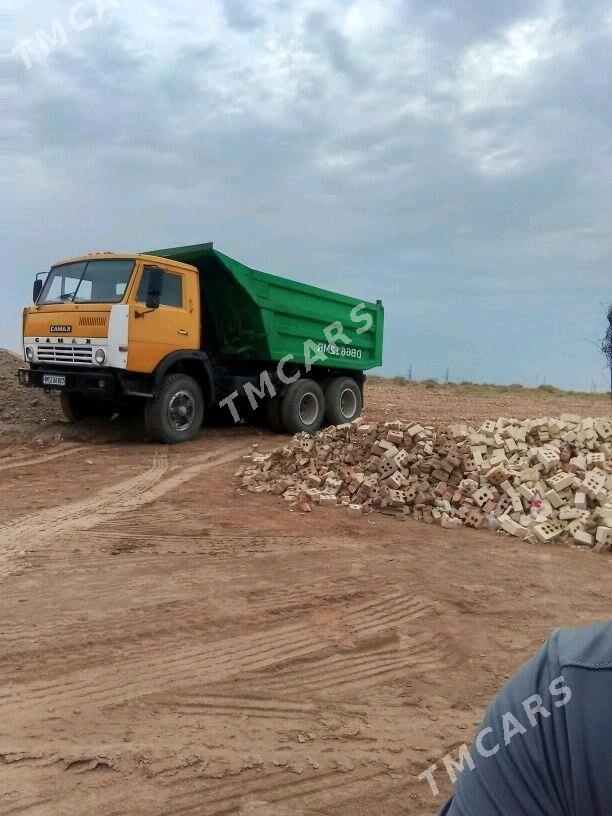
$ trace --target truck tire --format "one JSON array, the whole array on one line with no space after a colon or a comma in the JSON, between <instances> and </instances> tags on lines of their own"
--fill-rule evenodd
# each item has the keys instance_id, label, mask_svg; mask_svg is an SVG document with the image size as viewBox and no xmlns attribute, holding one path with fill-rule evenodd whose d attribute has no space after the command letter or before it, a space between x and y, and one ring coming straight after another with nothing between
<instances>
[{"instance_id":1,"label":"truck tire","mask_svg":"<svg viewBox=\"0 0 612 816\"><path fill-rule=\"evenodd\" d=\"M145 403L145 424L148 434L157 441L168 444L175 444L193 439L198 433L202 424L204 413L204 402L201 388L193 378L176 372L165 377L157 395Z\"/></svg>"},{"instance_id":2,"label":"truck tire","mask_svg":"<svg viewBox=\"0 0 612 816\"><path fill-rule=\"evenodd\" d=\"M308 432L313 433L321 427L325 414L325 399L322 389L313 379L301 379L289 385L282 399L280 414L283 424L289 433Z\"/></svg>"},{"instance_id":3,"label":"truck tire","mask_svg":"<svg viewBox=\"0 0 612 816\"><path fill-rule=\"evenodd\" d=\"M281 415L282 397L276 397L269 400L266 405L268 426L273 433L278 434L287 434L287 429L283 422Z\"/></svg>"},{"instance_id":4,"label":"truck tire","mask_svg":"<svg viewBox=\"0 0 612 816\"><path fill-rule=\"evenodd\" d=\"M325 401L326 407L325 414L326 422L331 425L338 425L353 421L360 416L363 406L363 399L361 391L357 383L349 377L337 377L330 381L325 391Z\"/></svg>"},{"instance_id":5,"label":"truck tire","mask_svg":"<svg viewBox=\"0 0 612 816\"><path fill-rule=\"evenodd\" d=\"M60 404L65 420L72 423L88 418L95 417L106 419L110 419L118 410L111 402L99 399L94 396L85 395L77 392L62 392L60 396Z\"/></svg>"}]
</instances>

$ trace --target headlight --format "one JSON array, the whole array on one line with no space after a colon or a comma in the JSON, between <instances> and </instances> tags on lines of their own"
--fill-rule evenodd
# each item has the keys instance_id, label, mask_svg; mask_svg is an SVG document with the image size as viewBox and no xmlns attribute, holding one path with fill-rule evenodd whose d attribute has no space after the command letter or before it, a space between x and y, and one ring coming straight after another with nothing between
<instances>
[{"instance_id":1,"label":"headlight","mask_svg":"<svg viewBox=\"0 0 612 816\"><path fill-rule=\"evenodd\" d=\"M94 356L95 362L99 365L103 365L106 359L106 354L104 350L100 348L98 349L97 349Z\"/></svg>"},{"instance_id":2,"label":"headlight","mask_svg":"<svg viewBox=\"0 0 612 816\"><path fill-rule=\"evenodd\" d=\"M31 362L34 360L35 354L34 349L30 346L26 346L25 351L25 356L27 360L27 361Z\"/></svg>"}]
</instances>

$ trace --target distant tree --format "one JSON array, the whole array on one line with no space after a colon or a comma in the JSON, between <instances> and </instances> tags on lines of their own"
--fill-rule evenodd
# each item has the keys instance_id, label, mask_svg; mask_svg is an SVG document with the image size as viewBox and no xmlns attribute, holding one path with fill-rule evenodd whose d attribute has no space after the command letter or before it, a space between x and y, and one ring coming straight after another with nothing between
<instances>
[{"instance_id":1,"label":"distant tree","mask_svg":"<svg viewBox=\"0 0 612 816\"><path fill-rule=\"evenodd\" d=\"M608 327L601 346L603 354L606 358L608 366L610 370L610 395L612 400L612 304L607 313Z\"/></svg>"}]
</instances>

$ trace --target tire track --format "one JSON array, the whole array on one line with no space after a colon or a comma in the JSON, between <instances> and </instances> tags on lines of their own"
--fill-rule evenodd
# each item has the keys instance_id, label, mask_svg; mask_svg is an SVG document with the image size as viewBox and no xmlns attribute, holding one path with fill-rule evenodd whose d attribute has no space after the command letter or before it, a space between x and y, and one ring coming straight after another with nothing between
<instances>
[{"instance_id":1,"label":"tire track","mask_svg":"<svg viewBox=\"0 0 612 816\"><path fill-rule=\"evenodd\" d=\"M37 683L7 689L0 694L0 699L14 697L23 701L28 700L33 705L71 706L78 699L100 706L119 703L189 684L218 682L246 670L254 670L276 665L282 661L318 651L322 644L310 633L304 634L300 625L270 632L257 639L250 635L238 636L221 642L166 652L162 654L152 653L147 656L109 665L107 673L89 669L81 670L55 683Z\"/></svg>"},{"instance_id":2,"label":"tire track","mask_svg":"<svg viewBox=\"0 0 612 816\"><path fill-rule=\"evenodd\" d=\"M373 780L381 775L381 771L372 772L354 771L345 773L339 770L312 772L296 777L284 770L270 772L247 779L241 774L236 778L222 781L211 790L194 791L194 781L190 780L184 793L177 793L170 798L169 806L155 816L187 816L194 813L203 816L226 816L239 812L245 799L253 798L271 805L298 800L302 808L309 803L314 804L317 799L334 790L349 790L355 786Z\"/></svg>"},{"instance_id":3,"label":"tire track","mask_svg":"<svg viewBox=\"0 0 612 816\"><path fill-rule=\"evenodd\" d=\"M226 693L222 691L198 694L192 692L185 694L166 696L152 702L157 707L161 707L169 712L176 712L189 717L196 717L210 714L231 717L247 715L264 719L276 719L280 718L302 720L307 717L318 719L325 713L336 712L347 718L353 718L366 722L370 712L367 706L349 702L311 701L271 695L267 691L255 693L247 689L243 692L237 688L238 693Z\"/></svg>"},{"instance_id":4,"label":"tire track","mask_svg":"<svg viewBox=\"0 0 612 816\"><path fill-rule=\"evenodd\" d=\"M268 697L229 696L219 695L205 695L197 698L174 700L169 706L173 712L190 716L205 715L226 716L231 717L247 715L251 717L276 720L280 719L302 723L306 717L316 715L320 710L320 706L316 703L301 703L275 699Z\"/></svg>"},{"instance_id":5,"label":"tire track","mask_svg":"<svg viewBox=\"0 0 612 816\"><path fill-rule=\"evenodd\" d=\"M4 471L12 469L44 464L50 461L86 450L86 446L72 445L66 445L59 451L42 454L33 458L25 459L21 458L15 459L11 457L0 457L0 471Z\"/></svg>"},{"instance_id":6,"label":"tire track","mask_svg":"<svg viewBox=\"0 0 612 816\"><path fill-rule=\"evenodd\" d=\"M128 506L134 498L137 505L148 500L147 494L161 478L169 467L169 456L166 450L158 449L154 455L151 467L144 472L101 490L92 497L50 508L17 519L0 527L0 546L7 546L12 538L29 534L33 537L42 536L46 538L58 536L68 531L85 529L98 521L98 514L102 515L105 509L111 509L118 504ZM143 494L146 499L141 502L137 501ZM118 507L116 512L121 512Z\"/></svg>"},{"instance_id":7,"label":"tire track","mask_svg":"<svg viewBox=\"0 0 612 816\"><path fill-rule=\"evenodd\" d=\"M303 665L295 665L289 670L275 672L273 678L268 678L264 675L251 679L250 683L263 693L284 693L291 695L328 693L347 685L365 686L370 684L372 678L391 678L399 672L428 670L433 667L445 665L448 658L449 639L445 637L423 636L415 639L407 648L398 644L394 649L390 648L368 651L356 651L348 654L327 656Z\"/></svg>"},{"instance_id":8,"label":"tire track","mask_svg":"<svg viewBox=\"0 0 612 816\"><path fill-rule=\"evenodd\" d=\"M137 552L141 569L137 587L132 576L127 579L125 605L117 601L117 584L118 576L115 568L110 574L105 568L105 563L117 566L116 556L101 554L89 557L82 555L63 555L52 550L39 553L36 560L38 564L44 562L47 573L50 566L60 574L73 569L75 562L84 573L79 578L79 588L84 597L94 593L99 607L113 609L119 628L110 636L108 632L109 622L107 616L86 620L79 614L68 615L63 604L57 610L61 615L61 621L54 615L55 601L42 587L39 601L49 608L49 619L42 628L33 629L29 620L0 622L0 633L6 652L25 654L32 649L40 655L47 651L52 654L60 643L66 643L71 650L93 643L103 645L122 641L132 642L182 630L184 623L177 621L163 628L143 625L151 609L166 605L172 609L172 619L197 602L192 563L179 567L174 566L172 583L159 582L160 573L164 571L158 555L148 555ZM337 582L330 577L317 586L320 594L313 596L311 584L300 584L265 594L266 600L273 600L285 606L266 606L267 610L276 615L298 612L309 613L324 607L334 613L349 601L355 603L363 599L366 588L354 589L351 594L334 595L333 590L338 589ZM132 590L138 591L140 599L138 612L134 614L133 603L130 597ZM124 629L121 625L121 609L129 610L130 625ZM105 536L91 531L88 535L88 542L98 539L106 544ZM219 569L219 559L215 558L213 563L207 566L207 574ZM51 644L47 649L41 648L41 636ZM188 537L185 543L193 546L198 539ZM143 562L152 566L146 573L141 570ZM207 604L202 600L201 608ZM363 627L359 634L363 637ZM368 587L372 591L371 582Z\"/></svg>"},{"instance_id":9,"label":"tire track","mask_svg":"<svg viewBox=\"0 0 612 816\"><path fill-rule=\"evenodd\" d=\"M241 771L220 779L207 777L204 772L194 777L174 779L162 788L134 799L119 795L106 788L104 793L90 782L88 787L63 798L60 805L55 796L27 800L10 806L2 812L8 816L23 814L55 814L59 806L64 816L124 816L128 813L140 812L144 803L149 816L227 816L240 813L250 800L272 806L284 803L295 803L298 813L303 813L305 807L324 805L329 794L337 790L345 801L355 795L360 786L379 780L389 770L382 764L376 768L374 762L370 767L348 771L339 769L312 771L298 775L284 768L267 770Z\"/></svg>"},{"instance_id":10,"label":"tire track","mask_svg":"<svg viewBox=\"0 0 612 816\"><path fill-rule=\"evenodd\" d=\"M19 518L0 527L0 579L4 579L14 570L17 547L24 548L23 555L35 551L51 539L73 532L85 530L107 522L114 517L133 511L161 497L192 479L203 471L232 461L243 448L241 444L225 447L217 452L209 454L195 464L186 467L164 479L170 467L170 459L167 447L161 447L155 452L151 467L142 473L111 486L103 489L90 498L68 503Z\"/></svg>"},{"instance_id":11,"label":"tire track","mask_svg":"<svg viewBox=\"0 0 612 816\"><path fill-rule=\"evenodd\" d=\"M22 792L19 795L20 801L16 804L14 806L9 804L3 809L3 816L14 816L32 811L34 809L38 812L47 805L52 805L56 800L53 795L43 798L31 799L27 802L23 802L23 797Z\"/></svg>"},{"instance_id":12,"label":"tire track","mask_svg":"<svg viewBox=\"0 0 612 816\"><path fill-rule=\"evenodd\" d=\"M223 682L231 678L254 674L263 679L265 671L283 672L289 686L297 670L303 670L304 664L314 663L308 680L311 685L333 681L334 686L367 670L369 678L377 671L395 671L411 666L422 670L425 666L443 663L445 656L434 637L413 638L414 655L400 649L388 655L389 662L380 666L379 648L370 649L371 654L364 658L362 648L345 658L337 658L336 664L328 654L333 642L323 637L317 620L311 620L192 646L145 653L130 659L111 663L101 672L99 667L78 670L51 681L27 683L6 688L0 695L0 699L17 700L29 713L42 706L73 708L77 700L87 705L102 706L122 704L164 691ZM389 599L382 596L375 604L369 603L356 608L346 617L356 625L366 623L383 610ZM415 600L406 601L409 610L405 614L414 615ZM418 603L425 607L435 606L420 599ZM384 631L384 623L376 624Z\"/></svg>"}]
</instances>

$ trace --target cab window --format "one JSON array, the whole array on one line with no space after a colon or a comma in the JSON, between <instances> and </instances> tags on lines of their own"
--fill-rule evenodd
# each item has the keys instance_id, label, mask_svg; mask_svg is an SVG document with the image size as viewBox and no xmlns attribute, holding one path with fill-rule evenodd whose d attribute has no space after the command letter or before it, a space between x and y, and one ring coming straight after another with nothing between
<instances>
[{"instance_id":1,"label":"cab window","mask_svg":"<svg viewBox=\"0 0 612 816\"><path fill-rule=\"evenodd\" d=\"M182 277L181 275L164 272L162 279L162 291L160 299L160 305L168 306L176 308L182 308L183 304L182 289ZM136 298L138 302L145 303L148 288L149 272L145 269L142 274L141 279Z\"/></svg>"},{"instance_id":2,"label":"cab window","mask_svg":"<svg viewBox=\"0 0 612 816\"><path fill-rule=\"evenodd\" d=\"M89 261L71 262L53 267L47 277L38 304L43 304L69 302L82 303L117 303L122 300L134 269L134 260L107 258L105 259L93 259Z\"/></svg>"}]
</instances>

